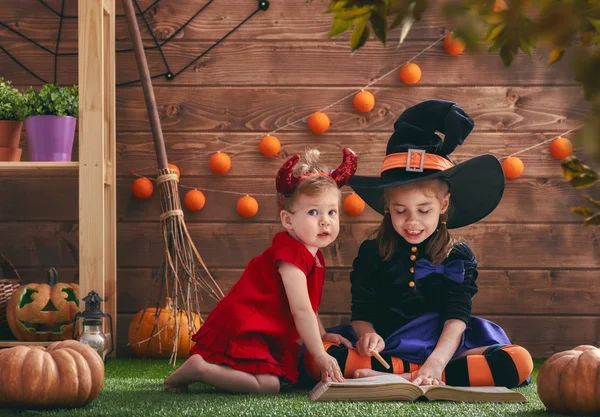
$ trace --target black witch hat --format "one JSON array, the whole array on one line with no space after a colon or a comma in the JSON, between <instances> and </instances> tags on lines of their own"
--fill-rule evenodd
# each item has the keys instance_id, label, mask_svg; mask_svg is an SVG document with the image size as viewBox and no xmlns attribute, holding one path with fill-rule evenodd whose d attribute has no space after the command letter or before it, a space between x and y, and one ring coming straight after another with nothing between
<instances>
[{"instance_id":1,"label":"black witch hat","mask_svg":"<svg viewBox=\"0 0 600 417\"><path fill-rule=\"evenodd\" d=\"M405 110L394 123L394 132L388 142L380 177L374 177L354 175L347 184L372 208L383 215L385 207L384 189L390 187L439 178L448 181L451 195L450 203L452 208L447 223L447 228L459 228L476 222L490 214L497 206L501 200L505 185L504 173L500 162L494 155L484 154L454 165L448 157L456 148L463 143L474 127L474 122L459 106L452 102L439 100L427 100ZM443 140L436 132L440 132L445 135Z\"/></svg>"}]
</instances>

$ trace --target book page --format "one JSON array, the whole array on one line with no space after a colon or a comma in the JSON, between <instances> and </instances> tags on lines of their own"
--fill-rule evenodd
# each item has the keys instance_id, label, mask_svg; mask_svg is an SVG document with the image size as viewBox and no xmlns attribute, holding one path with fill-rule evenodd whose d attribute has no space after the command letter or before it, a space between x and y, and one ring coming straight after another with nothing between
<instances>
[{"instance_id":1,"label":"book page","mask_svg":"<svg viewBox=\"0 0 600 417\"><path fill-rule=\"evenodd\" d=\"M396 383L406 383L411 384L411 382L400 376L395 374L390 374L386 375L380 375L369 377L354 379L348 379L344 382L333 382L328 378L326 383L330 386L356 386L375 385Z\"/></svg>"}]
</instances>

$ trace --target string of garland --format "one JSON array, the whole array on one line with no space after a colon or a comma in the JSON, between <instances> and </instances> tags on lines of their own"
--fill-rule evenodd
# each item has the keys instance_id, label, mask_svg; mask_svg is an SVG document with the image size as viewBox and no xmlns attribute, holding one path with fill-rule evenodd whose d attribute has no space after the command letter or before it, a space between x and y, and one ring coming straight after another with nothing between
<instances>
[{"instance_id":1,"label":"string of garland","mask_svg":"<svg viewBox=\"0 0 600 417\"><path fill-rule=\"evenodd\" d=\"M420 80L421 74L420 68L412 61L444 39L444 49L451 55L460 55L465 47L452 42L452 31L432 43L405 62L372 81L360 89L352 92L311 114L288 123L270 132L262 137L259 147L261 153L266 157L276 157L282 148L278 139L273 135L277 132L302 121L308 120L308 127L314 134L323 134L328 130L330 122L324 111L353 96L353 105L359 112L368 113L374 108L375 102L374 95L365 90L382 79L399 70L400 79L406 84L415 84ZM251 196L277 197L275 193L247 193L178 184L183 188L189 189L184 198L184 206L191 211L199 211L204 207L206 200L202 191L243 196L238 201L236 209L242 217L253 217L258 211L258 202ZM572 154L572 143L564 136L584 126L579 125L558 135L512 153L499 159L507 178L514 179L522 175L524 168L522 161L516 156L520 154L552 141L550 149L552 155L557 159L563 160ZM169 163L169 168L180 177L181 173L176 163L195 159L212 153L209 164L212 171L216 174L223 175L231 169L231 159L225 151L258 139L254 137L228 146L216 152L207 152L176 160ZM146 199L152 195L154 179L141 175L132 170L131 175L137 177L132 186L132 192L137 198ZM344 200L343 207L349 215L359 215L364 211L365 203L358 195L351 191L342 193L347 195ZM154 165L137 169L141 171L152 168L156 169Z\"/></svg>"},{"instance_id":2,"label":"string of garland","mask_svg":"<svg viewBox=\"0 0 600 417\"><path fill-rule=\"evenodd\" d=\"M144 10L141 9L137 0L133 1L138 10L137 16L142 18L152 38L155 45L144 49L149 50L158 49L167 71L160 74L154 75L151 78L165 77L167 80L172 81L196 62L222 42L260 11L266 11L270 4L268 0L259 0L256 9L226 34L203 52L193 59L179 70L175 72L171 71L167 60L162 49L162 47L171 41L178 34L183 30L203 11L215 0L208 0L207 3L173 33L163 41L159 42L154 33L146 17L146 13L158 4L161 0L156 0ZM53 51L1 21L0 26L10 31L48 53L54 57L54 76L53 83L57 84L57 75L58 57L63 56L77 56L78 52L61 53L59 52L63 22L64 19L74 19L79 16L64 15L65 0L62 0L60 12L54 9L43 0L36 0L40 3L54 14L59 17L59 24L57 40L55 50ZM48 82L25 65L9 52L0 44L0 49L13 61L31 75L46 85ZM115 84L118 86L133 84L141 81L139 79ZM118 53L131 52L134 48L128 48L115 51ZM119 14L115 17L124 17L124 14Z\"/></svg>"}]
</instances>

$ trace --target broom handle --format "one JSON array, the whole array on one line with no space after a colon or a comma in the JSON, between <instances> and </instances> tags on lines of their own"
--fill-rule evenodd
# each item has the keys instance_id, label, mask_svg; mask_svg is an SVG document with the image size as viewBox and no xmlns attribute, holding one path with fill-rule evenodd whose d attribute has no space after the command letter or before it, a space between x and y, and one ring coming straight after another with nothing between
<instances>
[{"instance_id":1,"label":"broom handle","mask_svg":"<svg viewBox=\"0 0 600 417\"><path fill-rule=\"evenodd\" d=\"M137 64L143 89L147 111L150 121L154 142L158 166L159 169L165 169L169 166L158 112L157 108L145 53L133 5L132 0L122 0L130 35L133 45Z\"/></svg>"}]
</instances>

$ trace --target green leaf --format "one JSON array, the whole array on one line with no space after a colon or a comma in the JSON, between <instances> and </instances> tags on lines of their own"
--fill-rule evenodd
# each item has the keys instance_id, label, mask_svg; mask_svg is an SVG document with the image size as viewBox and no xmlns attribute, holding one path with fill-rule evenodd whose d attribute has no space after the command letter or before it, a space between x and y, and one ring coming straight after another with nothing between
<instances>
[{"instance_id":1,"label":"green leaf","mask_svg":"<svg viewBox=\"0 0 600 417\"><path fill-rule=\"evenodd\" d=\"M353 24L353 20L343 19L336 17L333 20L331 29L329 34L329 38L331 38L341 34L351 29Z\"/></svg>"},{"instance_id":2,"label":"green leaf","mask_svg":"<svg viewBox=\"0 0 600 417\"><path fill-rule=\"evenodd\" d=\"M376 11L371 14L370 21L371 27L375 36L379 39L381 43L385 46L387 35L387 19L385 18L385 14L382 14L381 11Z\"/></svg>"},{"instance_id":3,"label":"green leaf","mask_svg":"<svg viewBox=\"0 0 600 417\"><path fill-rule=\"evenodd\" d=\"M561 166L563 170L563 176L568 179L573 178L585 174L592 176L598 177L598 174L594 171L588 166L579 161L573 154L561 161Z\"/></svg>"},{"instance_id":4,"label":"green leaf","mask_svg":"<svg viewBox=\"0 0 600 417\"><path fill-rule=\"evenodd\" d=\"M592 216L594 213L589 207L585 206L580 206L578 207L570 207L572 208L570 210L574 213L581 215L586 218Z\"/></svg>"},{"instance_id":5,"label":"green leaf","mask_svg":"<svg viewBox=\"0 0 600 417\"><path fill-rule=\"evenodd\" d=\"M600 212L599 212L588 218L584 221L584 225L588 226L589 225L593 225L597 226L600 225Z\"/></svg>"},{"instance_id":6,"label":"green leaf","mask_svg":"<svg viewBox=\"0 0 600 417\"><path fill-rule=\"evenodd\" d=\"M367 25L370 16L365 16L360 19L358 23L355 27L352 34L350 39L351 47L352 52L353 52L359 49L364 45L370 34L370 31Z\"/></svg>"},{"instance_id":7,"label":"green leaf","mask_svg":"<svg viewBox=\"0 0 600 417\"><path fill-rule=\"evenodd\" d=\"M593 25L597 32L600 32L600 19L596 19L588 18L588 21Z\"/></svg>"},{"instance_id":8,"label":"green leaf","mask_svg":"<svg viewBox=\"0 0 600 417\"><path fill-rule=\"evenodd\" d=\"M336 17L342 19L354 19L370 15L372 10L372 6L364 6L362 7L355 7L351 9L341 11L336 13Z\"/></svg>"},{"instance_id":9,"label":"green leaf","mask_svg":"<svg viewBox=\"0 0 600 417\"><path fill-rule=\"evenodd\" d=\"M585 188L591 186L598 181L598 177L594 175L586 174L582 174L580 175L575 177L570 180L570 184L575 188L578 189Z\"/></svg>"},{"instance_id":10,"label":"green leaf","mask_svg":"<svg viewBox=\"0 0 600 417\"><path fill-rule=\"evenodd\" d=\"M325 12L326 13L336 13L342 10L348 6L348 0L332 0L329 7Z\"/></svg>"},{"instance_id":11,"label":"green leaf","mask_svg":"<svg viewBox=\"0 0 600 417\"><path fill-rule=\"evenodd\" d=\"M584 195L584 199L585 197L589 202L595 206L595 207L600 208L600 200L595 200L591 198L592 197L588 195Z\"/></svg>"},{"instance_id":12,"label":"green leaf","mask_svg":"<svg viewBox=\"0 0 600 417\"><path fill-rule=\"evenodd\" d=\"M531 53L530 45L528 44L527 40L526 40L522 38L520 42L520 49L526 54L530 57L532 56Z\"/></svg>"},{"instance_id":13,"label":"green leaf","mask_svg":"<svg viewBox=\"0 0 600 417\"><path fill-rule=\"evenodd\" d=\"M505 28L507 26L503 23L500 23L500 24L492 26L488 29L488 33L486 37L486 41L489 42L494 41L501 33Z\"/></svg>"},{"instance_id":14,"label":"green leaf","mask_svg":"<svg viewBox=\"0 0 600 417\"><path fill-rule=\"evenodd\" d=\"M560 48L555 48L551 51L550 56L548 61L548 65L551 65L561 60L564 55L566 49L558 47Z\"/></svg>"},{"instance_id":15,"label":"green leaf","mask_svg":"<svg viewBox=\"0 0 600 417\"><path fill-rule=\"evenodd\" d=\"M500 50L500 56L503 63L505 67L509 67L513 60L515 55L515 52L513 48L509 45L504 44Z\"/></svg>"}]
</instances>

